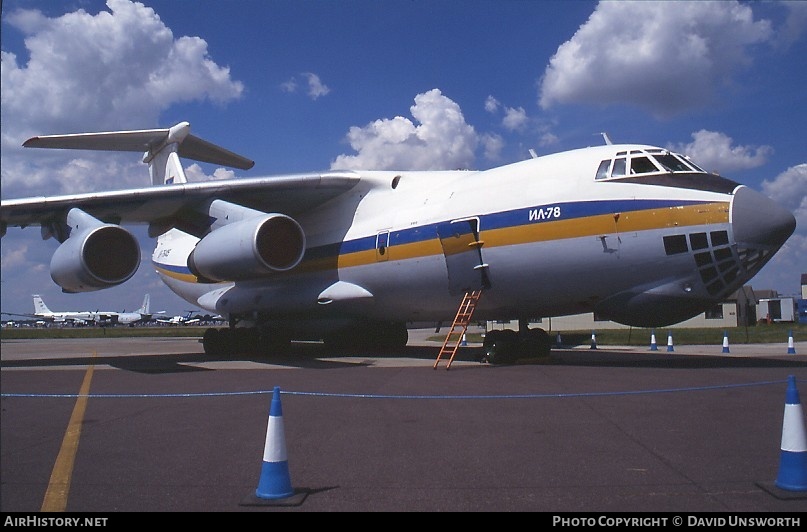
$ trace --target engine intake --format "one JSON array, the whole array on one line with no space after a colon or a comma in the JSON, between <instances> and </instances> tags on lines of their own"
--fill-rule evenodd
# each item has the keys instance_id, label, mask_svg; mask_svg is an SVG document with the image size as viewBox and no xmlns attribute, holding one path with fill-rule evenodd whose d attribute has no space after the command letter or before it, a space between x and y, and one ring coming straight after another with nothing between
<instances>
[{"instance_id":1,"label":"engine intake","mask_svg":"<svg viewBox=\"0 0 807 532\"><path fill-rule=\"evenodd\" d=\"M56 250L51 260L50 271L52 279L66 292L88 292L116 286L130 279L136 272L140 263L140 247L136 238L126 229L114 224L102 224L75 231Z\"/></svg>"},{"instance_id":2,"label":"engine intake","mask_svg":"<svg viewBox=\"0 0 807 532\"><path fill-rule=\"evenodd\" d=\"M293 219L285 215L272 213L237 222L215 229L199 241L188 259L188 266L192 273L200 278L215 281L236 281L270 273L286 271L295 267L303 258L306 241L304 232L299 224Z\"/></svg>"}]
</instances>

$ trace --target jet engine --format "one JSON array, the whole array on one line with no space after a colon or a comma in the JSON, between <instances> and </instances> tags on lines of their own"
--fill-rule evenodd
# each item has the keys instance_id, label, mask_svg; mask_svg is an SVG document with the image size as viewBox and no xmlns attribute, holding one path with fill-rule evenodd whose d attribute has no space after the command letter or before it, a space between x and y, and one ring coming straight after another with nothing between
<instances>
[{"instance_id":1,"label":"jet engine","mask_svg":"<svg viewBox=\"0 0 807 532\"><path fill-rule=\"evenodd\" d=\"M305 235L300 225L293 219L285 215L272 213L243 220L215 229L200 240L188 258L188 267L193 274L200 278L212 281L234 281L252 278L274 272L286 271L295 267L303 258L306 242Z\"/></svg>"},{"instance_id":2,"label":"jet engine","mask_svg":"<svg viewBox=\"0 0 807 532\"><path fill-rule=\"evenodd\" d=\"M70 235L56 250L51 260L50 271L53 281L66 292L72 293L93 291L116 286L130 279L138 269L140 262L140 247L136 238L127 230L117 225L104 223L77 209L72 209L68 217L68 223L71 227Z\"/></svg>"}]
</instances>

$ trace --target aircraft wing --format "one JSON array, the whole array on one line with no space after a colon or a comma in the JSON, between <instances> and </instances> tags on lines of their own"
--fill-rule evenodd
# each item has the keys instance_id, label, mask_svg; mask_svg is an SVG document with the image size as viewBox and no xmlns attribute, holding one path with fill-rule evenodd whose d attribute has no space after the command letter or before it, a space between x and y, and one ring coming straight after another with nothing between
<instances>
[{"instance_id":1,"label":"aircraft wing","mask_svg":"<svg viewBox=\"0 0 807 532\"><path fill-rule=\"evenodd\" d=\"M110 223L147 223L168 221L181 216L183 211L211 199L221 199L266 212L278 212L293 215L314 207L352 188L361 179L357 173L347 171L248 178L175 184L124 190L46 197L4 200L0 204L0 229L4 233L7 226L25 227L31 225L45 226L64 219L64 213L71 208L77 207L100 220Z\"/></svg>"},{"instance_id":2,"label":"aircraft wing","mask_svg":"<svg viewBox=\"0 0 807 532\"><path fill-rule=\"evenodd\" d=\"M189 124L183 122L172 128L145 130L118 131L112 132L37 136L29 139L22 145L28 147L91 150L144 152L148 150L164 138L173 135L176 129L189 128ZM255 166L253 161L191 134L187 134L183 138L178 150L178 156L209 163L224 165L246 170Z\"/></svg>"},{"instance_id":3,"label":"aircraft wing","mask_svg":"<svg viewBox=\"0 0 807 532\"><path fill-rule=\"evenodd\" d=\"M34 314L16 313L5 312L1 312L0 314L6 316L11 316L22 317L30 319L44 319L40 316L38 316Z\"/></svg>"}]
</instances>

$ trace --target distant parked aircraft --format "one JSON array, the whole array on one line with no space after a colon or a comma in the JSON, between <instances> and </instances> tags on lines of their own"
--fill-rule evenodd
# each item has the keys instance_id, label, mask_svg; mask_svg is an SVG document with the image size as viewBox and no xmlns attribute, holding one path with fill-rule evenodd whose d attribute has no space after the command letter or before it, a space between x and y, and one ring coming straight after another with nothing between
<instances>
[{"instance_id":1,"label":"distant parked aircraft","mask_svg":"<svg viewBox=\"0 0 807 532\"><path fill-rule=\"evenodd\" d=\"M200 322L200 318L196 316L197 311L192 310L186 311L186 313L182 315L176 315L170 318L156 318L156 321L167 324L172 325L185 325L194 324Z\"/></svg>"},{"instance_id":2,"label":"distant parked aircraft","mask_svg":"<svg viewBox=\"0 0 807 532\"><path fill-rule=\"evenodd\" d=\"M130 325L143 321L149 321L153 318L153 314L150 311L150 295L146 294L140 308L132 312L121 312L110 316L110 319L115 323Z\"/></svg>"},{"instance_id":3,"label":"distant parked aircraft","mask_svg":"<svg viewBox=\"0 0 807 532\"><path fill-rule=\"evenodd\" d=\"M149 294L145 294L142 306L134 312L103 311L99 310L71 311L52 311L45 303L41 295L36 294L32 296L34 308L34 314L25 314L3 313L4 314L34 318L46 323L72 323L82 325L93 323L101 325L127 324L131 325L139 321L146 321L151 319L153 315L149 310L150 300Z\"/></svg>"},{"instance_id":4,"label":"distant parked aircraft","mask_svg":"<svg viewBox=\"0 0 807 532\"><path fill-rule=\"evenodd\" d=\"M56 323L71 322L79 324L86 324L95 320L95 314L91 311L51 311L44 302L40 295L33 295L34 314L32 316L46 322L54 322Z\"/></svg>"}]
</instances>

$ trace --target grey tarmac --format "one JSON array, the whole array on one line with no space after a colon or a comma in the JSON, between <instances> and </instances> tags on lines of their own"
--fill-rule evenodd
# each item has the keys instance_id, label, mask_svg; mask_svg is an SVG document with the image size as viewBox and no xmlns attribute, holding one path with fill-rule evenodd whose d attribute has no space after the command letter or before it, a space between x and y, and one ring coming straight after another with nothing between
<instances>
[{"instance_id":1,"label":"grey tarmac","mask_svg":"<svg viewBox=\"0 0 807 532\"><path fill-rule=\"evenodd\" d=\"M130 512L534 512L547 514L652 513L685 516L708 512L785 514L807 511L807 491L786 491L774 486L779 472L786 391L789 376L794 376L802 396L807 395L807 343L798 342L792 355L785 345L732 345L728 355L719 346L675 346L675 352L632 347L554 349L549 360L523 360L511 365L482 365L480 345L462 346L450 369L433 367L440 345L428 339L433 331L414 332L407 347L395 353L332 353L320 344L295 344L289 351L268 357L207 357L196 338L136 338L64 340L2 340L0 509L4 514L41 512L46 508L100 515ZM283 439L293 497L266 500L255 496L262 471L273 388L281 389ZM64 455L73 452L72 462L65 466Z\"/></svg>"}]
</instances>

